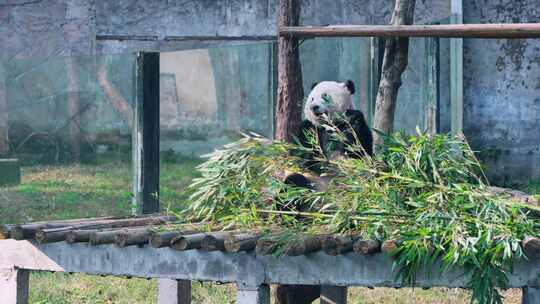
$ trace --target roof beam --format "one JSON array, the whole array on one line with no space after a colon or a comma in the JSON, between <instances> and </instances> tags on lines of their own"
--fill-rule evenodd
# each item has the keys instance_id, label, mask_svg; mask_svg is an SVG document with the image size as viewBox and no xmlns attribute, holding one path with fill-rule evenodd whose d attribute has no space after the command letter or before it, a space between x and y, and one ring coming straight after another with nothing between
<instances>
[{"instance_id":1,"label":"roof beam","mask_svg":"<svg viewBox=\"0 0 540 304\"><path fill-rule=\"evenodd\" d=\"M334 25L321 27L313 26L309 26L301 27L299 26L279 27L279 35L283 36L308 38L311 37L432 37L455 38L488 38L492 39L505 38L540 38L540 23L515 23L513 24L456 24L434 25L403 25L399 26L385 25Z\"/></svg>"}]
</instances>

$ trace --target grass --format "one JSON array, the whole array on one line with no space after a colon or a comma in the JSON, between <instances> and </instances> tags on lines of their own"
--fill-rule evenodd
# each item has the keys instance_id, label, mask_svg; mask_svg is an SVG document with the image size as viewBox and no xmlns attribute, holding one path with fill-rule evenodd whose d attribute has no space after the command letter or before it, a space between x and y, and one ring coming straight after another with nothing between
<instances>
[{"instance_id":1,"label":"grass","mask_svg":"<svg viewBox=\"0 0 540 304\"><path fill-rule=\"evenodd\" d=\"M106 161L96 165L33 166L23 168L22 181L20 186L0 188L0 223L101 216L108 215L129 215L131 208L131 166L130 162ZM72 303L76 304L105 303L156 303L157 286L156 280L132 279L75 274L71 275L62 273L36 273L31 274L30 304L57 304ZM444 304L448 303L465 304L470 302L469 292L457 289L434 288L429 290L415 289L349 288L349 303L360 304L384 303L389 304ZM190 182L193 177L198 160L191 158L165 158L161 165L161 175L160 200L166 204L182 202L183 197L181 192ZM235 303L235 291L234 285L223 285L193 282L193 303L210 304ZM504 293L506 297L505 303L520 303L521 292L514 289ZM536 194L540 194L540 182L530 184L524 189Z\"/></svg>"}]
</instances>

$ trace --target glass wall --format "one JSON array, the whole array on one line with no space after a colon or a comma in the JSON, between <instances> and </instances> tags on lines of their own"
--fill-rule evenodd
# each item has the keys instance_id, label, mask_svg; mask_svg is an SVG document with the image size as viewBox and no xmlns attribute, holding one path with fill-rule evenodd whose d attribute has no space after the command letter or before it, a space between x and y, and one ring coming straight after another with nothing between
<instances>
[{"instance_id":1,"label":"glass wall","mask_svg":"<svg viewBox=\"0 0 540 304\"><path fill-rule=\"evenodd\" d=\"M0 60L0 160L0 222L26 222L40 220L128 214L131 201L131 128L133 117L135 54L102 56L38 58L25 59L11 58Z\"/></svg>"},{"instance_id":2,"label":"glass wall","mask_svg":"<svg viewBox=\"0 0 540 304\"><path fill-rule=\"evenodd\" d=\"M201 156L240 138L242 132L253 132L268 138L272 138L274 121L273 116L276 86L275 43L255 43L251 44L160 53L160 142L161 158L160 181L160 200L163 205L180 202L185 198L183 191L196 174L195 166L202 161Z\"/></svg>"},{"instance_id":3,"label":"glass wall","mask_svg":"<svg viewBox=\"0 0 540 304\"><path fill-rule=\"evenodd\" d=\"M131 147L135 85L136 54L130 53L118 55L19 59L11 58L1 60L0 74L0 218L2 222L26 222L36 220L122 214L129 214L132 196ZM264 42L160 53L160 148L161 154L160 199L164 206L171 202L185 201L184 189L197 174L195 167L202 161L201 156L241 137L241 132L252 132L271 138L274 132L274 113L277 85L277 48L275 42ZM372 117L384 44L373 38L321 38L307 40L299 44L305 95L313 83L325 80L353 80L357 91L353 97L356 107L364 111L368 120ZM435 39L412 39L408 65L399 94L395 127L412 133L417 125L422 129L433 127L444 131L445 106L449 105L448 44ZM15 182L2 182L14 176Z\"/></svg>"}]
</instances>

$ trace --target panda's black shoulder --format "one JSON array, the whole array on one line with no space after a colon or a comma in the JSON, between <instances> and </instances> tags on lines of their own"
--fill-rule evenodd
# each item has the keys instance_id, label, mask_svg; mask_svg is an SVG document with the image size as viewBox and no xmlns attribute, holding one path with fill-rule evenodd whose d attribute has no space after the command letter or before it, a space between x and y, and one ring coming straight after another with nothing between
<instances>
[{"instance_id":1,"label":"panda's black shoulder","mask_svg":"<svg viewBox=\"0 0 540 304\"><path fill-rule=\"evenodd\" d=\"M345 114L352 128L360 140L362 145L366 151L368 155L373 155L372 148L373 141L372 132L368 125L362 112L359 110L348 109Z\"/></svg>"}]
</instances>

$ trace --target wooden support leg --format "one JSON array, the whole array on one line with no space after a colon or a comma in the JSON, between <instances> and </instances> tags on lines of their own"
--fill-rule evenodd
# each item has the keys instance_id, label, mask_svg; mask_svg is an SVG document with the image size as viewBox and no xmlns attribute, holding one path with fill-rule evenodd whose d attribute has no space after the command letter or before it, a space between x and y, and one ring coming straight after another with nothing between
<instances>
[{"instance_id":1,"label":"wooden support leg","mask_svg":"<svg viewBox=\"0 0 540 304\"><path fill-rule=\"evenodd\" d=\"M522 289L522 304L527 304L540 303L540 288L534 287L525 287L523 288Z\"/></svg>"},{"instance_id":2,"label":"wooden support leg","mask_svg":"<svg viewBox=\"0 0 540 304\"><path fill-rule=\"evenodd\" d=\"M10 269L8 270L0 270L0 287L1 303L6 304L28 304L29 284L29 271L25 270L16 270Z\"/></svg>"},{"instance_id":3,"label":"wooden support leg","mask_svg":"<svg viewBox=\"0 0 540 304\"><path fill-rule=\"evenodd\" d=\"M268 285L263 285L254 287L250 287L244 286L239 284L237 288L237 304L270 304L270 289Z\"/></svg>"},{"instance_id":4,"label":"wooden support leg","mask_svg":"<svg viewBox=\"0 0 540 304\"><path fill-rule=\"evenodd\" d=\"M347 302L347 287L329 286L321 286L321 292L320 303L323 304L346 304Z\"/></svg>"},{"instance_id":5,"label":"wooden support leg","mask_svg":"<svg viewBox=\"0 0 540 304\"><path fill-rule=\"evenodd\" d=\"M191 281L187 280L158 279L158 304L191 304Z\"/></svg>"}]
</instances>

